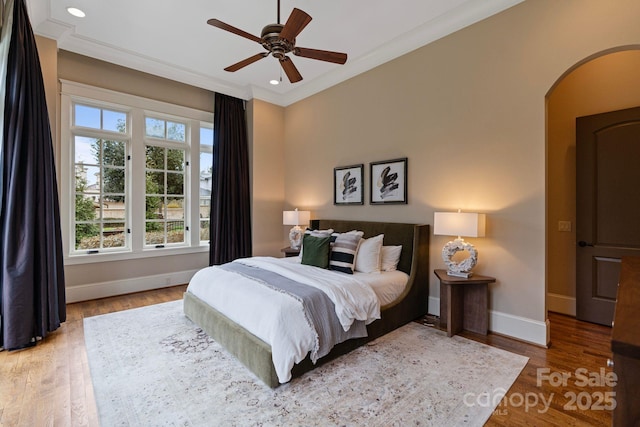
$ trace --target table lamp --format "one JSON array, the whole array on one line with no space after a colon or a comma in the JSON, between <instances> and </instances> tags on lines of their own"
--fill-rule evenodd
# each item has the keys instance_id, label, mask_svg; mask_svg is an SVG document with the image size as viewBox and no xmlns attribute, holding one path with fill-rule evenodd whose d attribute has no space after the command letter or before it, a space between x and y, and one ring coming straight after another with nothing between
<instances>
[{"instance_id":1,"label":"table lamp","mask_svg":"<svg viewBox=\"0 0 640 427\"><path fill-rule=\"evenodd\" d=\"M308 225L310 220L310 211L299 211L297 208L293 211L283 211L283 225L293 225L289 233L290 245L292 249L299 249L302 241L303 234L303 230L299 225Z\"/></svg>"},{"instance_id":2,"label":"table lamp","mask_svg":"<svg viewBox=\"0 0 640 427\"><path fill-rule=\"evenodd\" d=\"M458 236L455 240L450 241L442 248L442 257L448 269L447 274L452 276L469 278L472 274L471 270L477 263L477 257L478 253L473 245L463 240L462 236L467 237L484 237L485 233L485 225L486 221L485 214L475 213L464 213L459 211L457 212L434 212L434 235L441 235ZM452 258L456 252L465 250L469 252L469 257L459 262L452 261Z\"/></svg>"}]
</instances>

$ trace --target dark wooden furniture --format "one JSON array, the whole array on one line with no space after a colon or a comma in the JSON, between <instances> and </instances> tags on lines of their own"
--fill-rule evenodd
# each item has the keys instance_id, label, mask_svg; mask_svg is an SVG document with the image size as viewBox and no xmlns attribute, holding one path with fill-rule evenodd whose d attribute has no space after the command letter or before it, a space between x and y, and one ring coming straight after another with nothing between
<instances>
[{"instance_id":1,"label":"dark wooden furniture","mask_svg":"<svg viewBox=\"0 0 640 427\"><path fill-rule=\"evenodd\" d=\"M281 251L284 255L286 257L291 257L298 256L300 252L300 249L296 249L289 247L284 247L286 248L282 248Z\"/></svg>"},{"instance_id":2,"label":"dark wooden furniture","mask_svg":"<svg viewBox=\"0 0 640 427\"><path fill-rule=\"evenodd\" d=\"M496 278L474 274L468 278L449 276L445 269L437 269L434 271L440 282L440 326L446 328L448 337L452 336L464 329L473 332L486 335L488 330L488 284L494 282Z\"/></svg>"},{"instance_id":3,"label":"dark wooden furniture","mask_svg":"<svg viewBox=\"0 0 640 427\"><path fill-rule=\"evenodd\" d=\"M621 270L616 302L612 334L611 347L613 355L613 369L617 376L617 383L614 387L615 396L617 404L613 412L613 426L640 426L640 406L638 396L640 388L640 257L622 257Z\"/></svg>"}]
</instances>

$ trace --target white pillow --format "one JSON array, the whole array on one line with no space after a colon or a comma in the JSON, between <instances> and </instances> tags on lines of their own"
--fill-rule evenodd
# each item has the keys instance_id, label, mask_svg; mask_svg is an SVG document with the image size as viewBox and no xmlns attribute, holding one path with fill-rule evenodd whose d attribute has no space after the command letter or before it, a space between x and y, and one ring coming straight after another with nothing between
<instances>
[{"instance_id":1,"label":"white pillow","mask_svg":"<svg viewBox=\"0 0 640 427\"><path fill-rule=\"evenodd\" d=\"M355 270L360 272L369 273L373 273L380 272L382 255L382 249L384 234L379 234L381 235L366 239L362 239L356 255Z\"/></svg>"},{"instance_id":2,"label":"white pillow","mask_svg":"<svg viewBox=\"0 0 640 427\"><path fill-rule=\"evenodd\" d=\"M400 258L402 247L401 245L397 246L382 246L382 256L381 267L382 271L396 271L398 262Z\"/></svg>"},{"instance_id":3,"label":"white pillow","mask_svg":"<svg viewBox=\"0 0 640 427\"><path fill-rule=\"evenodd\" d=\"M353 235L360 236L358 237L362 237L364 236L364 232L362 231L354 230L344 233L335 232L334 233L332 229L328 229L332 231L331 235L332 239L331 240L332 244L335 242L336 238L342 234ZM323 232L325 231L321 231L319 232Z\"/></svg>"}]
</instances>

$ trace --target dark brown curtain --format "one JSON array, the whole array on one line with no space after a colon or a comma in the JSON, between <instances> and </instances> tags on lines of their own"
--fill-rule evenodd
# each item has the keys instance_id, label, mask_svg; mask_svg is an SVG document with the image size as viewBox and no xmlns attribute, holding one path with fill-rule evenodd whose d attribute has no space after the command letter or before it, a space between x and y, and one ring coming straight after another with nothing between
<instances>
[{"instance_id":1,"label":"dark brown curtain","mask_svg":"<svg viewBox=\"0 0 640 427\"><path fill-rule=\"evenodd\" d=\"M252 252L248 142L247 138L246 115L243 100L216 93L214 103L214 136L213 159L213 177L210 224L210 265L219 265L239 258L251 256Z\"/></svg>"},{"instance_id":2,"label":"dark brown curtain","mask_svg":"<svg viewBox=\"0 0 640 427\"><path fill-rule=\"evenodd\" d=\"M24 0L8 0L6 8L13 17L8 54L3 64L6 68L6 76L0 170L1 180L0 231L0 284L1 346L8 350L34 345L37 339L56 329L66 320L65 289L58 198L53 149L43 82L37 49Z\"/></svg>"}]
</instances>

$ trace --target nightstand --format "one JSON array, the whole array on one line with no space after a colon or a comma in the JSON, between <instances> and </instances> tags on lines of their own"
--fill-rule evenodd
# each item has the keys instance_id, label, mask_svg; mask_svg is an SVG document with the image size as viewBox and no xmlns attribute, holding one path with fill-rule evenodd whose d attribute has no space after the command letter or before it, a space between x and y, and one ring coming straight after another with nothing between
<instances>
[{"instance_id":1,"label":"nightstand","mask_svg":"<svg viewBox=\"0 0 640 427\"><path fill-rule=\"evenodd\" d=\"M300 252L300 249L296 249L289 247L285 247L287 248L282 248L281 251L285 256L286 257L291 257L298 256Z\"/></svg>"},{"instance_id":2,"label":"nightstand","mask_svg":"<svg viewBox=\"0 0 640 427\"><path fill-rule=\"evenodd\" d=\"M447 336L451 337L464 329L473 332L486 335L488 331L488 284L497 281L492 277L475 274L468 278L449 276L444 268L433 271L440 281L440 326L447 329Z\"/></svg>"}]
</instances>

